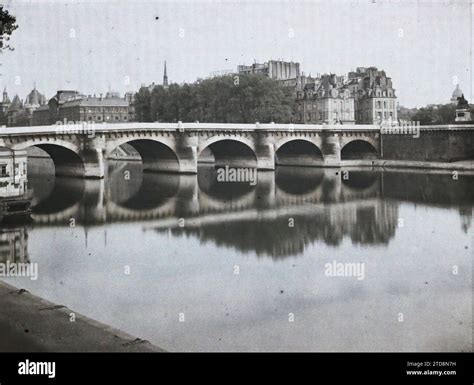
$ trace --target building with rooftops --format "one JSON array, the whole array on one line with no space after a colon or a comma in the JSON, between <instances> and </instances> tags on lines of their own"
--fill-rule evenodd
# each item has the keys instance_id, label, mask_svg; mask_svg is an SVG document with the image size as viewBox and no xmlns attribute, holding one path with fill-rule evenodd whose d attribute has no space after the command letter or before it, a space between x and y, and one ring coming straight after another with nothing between
<instances>
[{"instance_id":1,"label":"building with rooftops","mask_svg":"<svg viewBox=\"0 0 474 385\"><path fill-rule=\"evenodd\" d=\"M349 72L347 84L354 98L355 116L356 123L365 124L373 124L378 123L384 120L397 120L397 103L395 91L393 87L391 78L387 76L384 70L378 70L377 67L358 67L355 72Z\"/></svg>"},{"instance_id":2,"label":"building with rooftops","mask_svg":"<svg viewBox=\"0 0 474 385\"><path fill-rule=\"evenodd\" d=\"M237 70L238 74L261 74L267 76L272 79L279 80L283 80L296 79L301 75L300 70L300 63L296 62L287 62L280 60L272 60L262 63L254 63L251 65L238 65Z\"/></svg>"},{"instance_id":3,"label":"building with rooftops","mask_svg":"<svg viewBox=\"0 0 474 385\"><path fill-rule=\"evenodd\" d=\"M58 122L67 122L122 123L134 120L133 101L133 95L128 93L122 98L118 92L110 91L106 93L105 97L101 94L98 96L86 96L76 91L66 90L59 90L49 101L47 105L42 106L34 111L32 125L45 125L54 124Z\"/></svg>"},{"instance_id":4,"label":"building with rooftops","mask_svg":"<svg viewBox=\"0 0 474 385\"><path fill-rule=\"evenodd\" d=\"M299 63L271 60L264 63L255 63L251 65L238 65L236 74L260 74L276 80L282 84L291 88L295 91L296 106L294 122L299 123L311 123L315 124L328 123L332 124L339 123L375 124L384 120L397 120L397 101L391 78L386 76L386 72L375 67L358 67L355 72L349 72L347 76L340 76L333 74L317 75L316 77L308 76L301 72Z\"/></svg>"},{"instance_id":5,"label":"building with rooftops","mask_svg":"<svg viewBox=\"0 0 474 385\"><path fill-rule=\"evenodd\" d=\"M60 121L90 122L101 123L123 123L129 121L129 103L125 98L121 98L118 93L114 93L108 92L105 97L87 97L65 102L60 109L58 119Z\"/></svg>"},{"instance_id":6,"label":"building with rooftops","mask_svg":"<svg viewBox=\"0 0 474 385\"><path fill-rule=\"evenodd\" d=\"M346 84L344 76L338 76L334 74L325 74L318 78L313 79L305 84L302 90L297 91L296 104L296 112L295 117L296 123L319 124L323 123L334 124L352 124L355 122L354 113L354 98Z\"/></svg>"},{"instance_id":7,"label":"building with rooftops","mask_svg":"<svg viewBox=\"0 0 474 385\"><path fill-rule=\"evenodd\" d=\"M31 125L32 117L34 111L42 106L46 103L46 97L37 90L35 85L33 90L27 95L24 101L17 95L15 95L11 103L6 89L4 89L3 94L2 103L0 103L0 120L2 125L15 126L27 126Z\"/></svg>"}]
</instances>

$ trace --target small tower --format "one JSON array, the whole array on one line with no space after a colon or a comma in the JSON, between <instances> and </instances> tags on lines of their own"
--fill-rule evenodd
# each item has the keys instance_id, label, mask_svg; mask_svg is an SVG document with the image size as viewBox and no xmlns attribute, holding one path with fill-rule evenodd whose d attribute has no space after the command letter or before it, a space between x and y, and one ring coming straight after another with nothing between
<instances>
[{"instance_id":1,"label":"small tower","mask_svg":"<svg viewBox=\"0 0 474 385\"><path fill-rule=\"evenodd\" d=\"M2 103L10 103L10 101L8 97L8 94L5 86L3 93L3 96Z\"/></svg>"},{"instance_id":2,"label":"small tower","mask_svg":"<svg viewBox=\"0 0 474 385\"><path fill-rule=\"evenodd\" d=\"M163 85L165 88L168 87L168 78L167 73L166 60L164 63L164 70L163 81Z\"/></svg>"}]
</instances>

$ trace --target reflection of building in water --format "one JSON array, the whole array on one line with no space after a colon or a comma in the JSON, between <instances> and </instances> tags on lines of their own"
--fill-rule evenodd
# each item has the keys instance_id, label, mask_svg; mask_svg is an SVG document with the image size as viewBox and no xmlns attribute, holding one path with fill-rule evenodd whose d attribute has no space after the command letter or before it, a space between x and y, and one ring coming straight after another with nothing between
<instances>
[{"instance_id":1,"label":"reflection of building in water","mask_svg":"<svg viewBox=\"0 0 474 385\"><path fill-rule=\"evenodd\" d=\"M386 244L395 233L398 217L398 204L391 202L386 202L378 200L374 202L369 201L356 204L347 204L343 206L337 206L334 210L329 210L327 219L330 223L330 232L329 236L334 240L334 245L338 245L342 240L345 235L349 235L353 243L368 244Z\"/></svg>"},{"instance_id":2,"label":"reflection of building in water","mask_svg":"<svg viewBox=\"0 0 474 385\"><path fill-rule=\"evenodd\" d=\"M0 263L6 263L8 260L12 263L28 263L29 259L27 249L28 237L27 228L18 228L16 229L6 229L0 230Z\"/></svg>"},{"instance_id":3,"label":"reflection of building in water","mask_svg":"<svg viewBox=\"0 0 474 385\"><path fill-rule=\"evenodd\" d=\"M177 236L186 235L194 235L204 242L211 241L220 246L232 247L244 252L255 252L258 256L267 255L277 258L281 258L302 254L307 246L317 241L322 241L326 244L336 246L340 244L345 236L350 237L353 243L368 244L387 244L395 234L398 215L398 204L394 202L387 202L375 199L362 202L332 204L316 207L308 206L302 215L298 209L296 214L291 212L292 208L282 211L280 215L272 215L267 218L262 215L259 219L245 219L228 222L224 221L206 224L203 222L196 228L185 227L172 229L172 234ZM295 227L289 227L288 218L293 218Z\"/></svg>"}]
</instances>

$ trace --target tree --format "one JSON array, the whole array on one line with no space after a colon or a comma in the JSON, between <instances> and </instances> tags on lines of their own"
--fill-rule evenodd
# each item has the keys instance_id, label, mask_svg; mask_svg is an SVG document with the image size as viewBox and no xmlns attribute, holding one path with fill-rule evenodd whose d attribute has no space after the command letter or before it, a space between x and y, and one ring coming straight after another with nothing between
<instances>
[{"instance_id":1,"label":"tree","mask_svg":"<svg viewBox=\"0 0 474 385\"><path fill-rule=\"evenodd\" d=\"M438 106L438 107L435 112L435 120L436 124L451 124L455 123L456 109L456 105L452 104L446 104L444 105Z\"/></svg>"},{"instance_id":2,"label":"tree","mask_svg":"<svg viewBox=\"0 0 474 385\"><path fill-rule=\"evenodd\" d=\"M148 89L142 88L137 95L135 105L137 117L141 121L150 121L173 122L179 121L188 122L196 121L225 123L282 122L286 123L291 121L294 104L294 96L291 88L283 86L279 82L264 76L251 74L253 75L232 75L199 80L194 83L180 85L172 84L167 88L157 86L149 93Z\"/></svg>"},{"instance_id":3,"label":"tree","mask_svg":"<svg viewBox=\"0 0 474 385\"><path fill-rule=\"evenodd\" d=\"M14 49L8 44L11 34L19 27L16 23L16 18L9 13L8 10L4 10L3 5L0 5L0 50L6 49L12 50Z\"/></svg>"},{"instance_id":4,"label":"tree","mask_svg":"<svg viewBox=\"0 0 474 385\"><path fill-rule=\"evenodd\" d=\"M139 91L135 95L135 100L134 104L136 117L137 117L138 121L143 122L152 122L151 113L151 98L150 91L145 87L141 87Z\"/></svg>"},{"instance_id":5,"label":"tree","mask_svg":"<svg viewBox=\"0 0 474 385\"><path fill-rule=\"evenodd\" d=\"M415 113L411 117L411 121L419 121L421 125L432 125L455 124L455 117L456 105L452 104L445 104L441 105L429 106L421 108Z\"/></svg>"},{"instance_id":6,"label":"tree","mask_svg":"<svg viewBox=\"0 0 474 385\"><path fill-rule=\"evenodd\" d=\"M429 125L433 124L433 114L432 109L428 108L420 108L411 118L412 120L416 122L420 122L420 125Z\"/></svg>"}]
</instances>

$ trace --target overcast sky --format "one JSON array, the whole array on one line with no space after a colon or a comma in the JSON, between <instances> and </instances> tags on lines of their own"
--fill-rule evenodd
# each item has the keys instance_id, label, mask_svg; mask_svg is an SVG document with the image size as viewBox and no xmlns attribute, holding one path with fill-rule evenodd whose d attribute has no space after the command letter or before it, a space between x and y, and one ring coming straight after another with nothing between
<instances>
[{"instance_id":1,"label":"overcast sky","mask_svg":"<svg viewBox=\"0 0 474 385\"><path fill-rule=\"evenodd\" d=\"M233 69L238 65L281 58L300 62L302 71L313 74L330 72L344 74L358 66L376 66L385 70L392 79L400 104L411 107L448 101L457 81L467 97L472 101L471 19L473 14L469 0L443 1L290 1L155 1L73 0L69 1L3 0L10 12L16 16L19 27L12 36L11 43L15 48L13 52L6 51L1 55L2 87L6 86L11 98L17 92L23 99L36 81L37 89L49 98L59 89L76 89L86 94L105 93L109 87L122 93L129 90L137 90L142 83L162 83L163 61L167 61L169 79L173 82L191 82L200 77L207 77L214 71Z\"/></svg>"}]
</instances>

